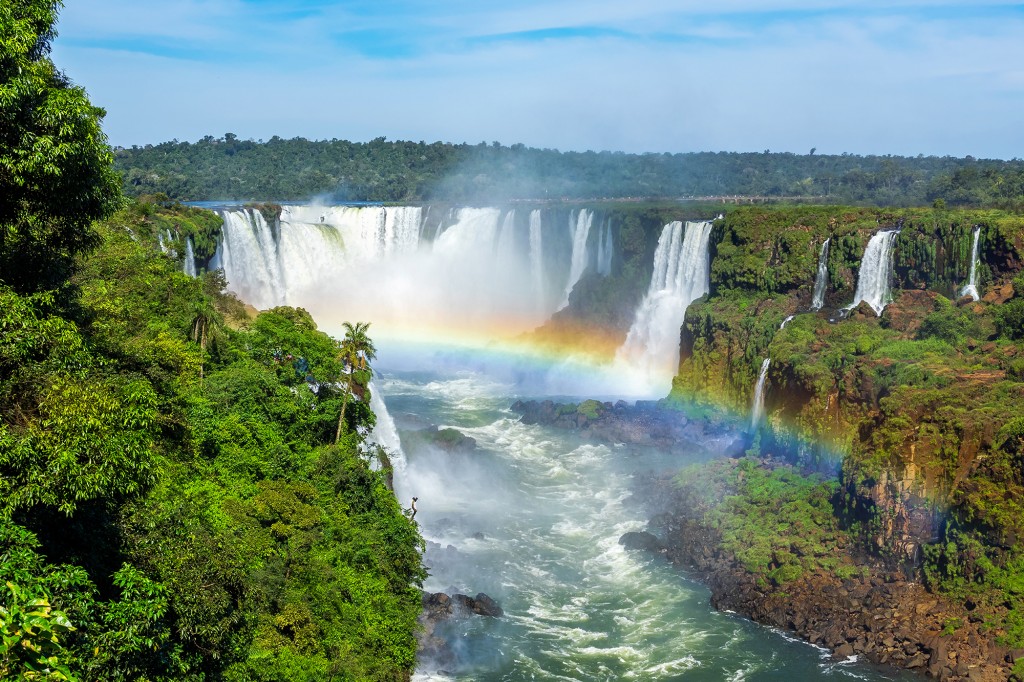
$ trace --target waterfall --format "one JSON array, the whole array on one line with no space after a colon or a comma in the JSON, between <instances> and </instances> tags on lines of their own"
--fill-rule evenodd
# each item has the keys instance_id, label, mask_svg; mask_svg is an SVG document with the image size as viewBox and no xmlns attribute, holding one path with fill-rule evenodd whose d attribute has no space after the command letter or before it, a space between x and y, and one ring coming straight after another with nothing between
<instances>
[{"instance_id":1,"label":"waterfall","mask_svg":"<svg viewBox=\"0 0 1024 682\"><path fill-rule=\"evenodd\" d=\"M542 217L540 209L533 209L529 215L529 255L532 289L538 310L543 310L545 306L545 281L542 232Z\"/></svg>"},{"instance_id":2,"label":"waterfall","mask_svg":"<svg viewBox=\"0 0 1024 682\"><path fill-rule=\"evenodd\" d=\"M587 243L593 220L593 213L586 209L580 209L576 215L575 226L573 231L572 254L568 279L564 292L563 300L558 309L565 308L568 304L571 291L584 272L588 264L588 254Z\"/></svg>"},{"instance_id":3,"label":"waterfall","mask_svg":"<svg viewBox=\"0 0 1024 682\"><path fill-rule=\"evenodd\" d=\"M606 277L611 274L611 268L613 253L613 247L610 218L606 218L604 222L603 228L599 235L597 261L597 272L601 275Z\"/></svg>"},{"instance_id":4,"label":"waterfall","mask_svg":"<svg viewBox=\"0 0 1024 682\"><path fill-rule=\"evenodd\" d=\"M756 429L764 414L764 391L770 360L769 358L765 358L762 363L756 384L755 389L752 408L751 429Z\"/></svg>"},{"instance_id":5,"label":"waterfall","mask_svg":"<svg viewBox=\"0 0 1024 682\"><path fill-rule=\"evenodd\" d=\"M221 265L229 278L230 288L244 301L258 308L263 309L285 304L287 299L285 283L276 241L269 226L260 212L252 209L222 211L224 222L222 238L219 248Z\"/></svg>"},{"instance_id":6,"label":"waterfall","mask_svg":"<svg viewBox=\"0 0 1024 682\"><path fill-rule=\"evenodd\" d=\"M224 228L213 262L224 268L229 289L260 310L283 304L304 307L323 323L328 333L336 333L341 320L372 321L375 338L449 339L458 342L504 339L538 327L551 315L564 295L567 278L576 279L587 265L586 234L593 217L589 212L573 212L572 237L543 232L544 210L530 211L528 237L525 223L515 211L496 208L456 208L440 219L436 210L425 228L427 209L411 206L284 206L274 230L257 210L245 209L223 210ZM430 234L437 219L447 226L431 239ZM573 240L583 245L570 250Z\"/></svg>"},{"instance_id":7,"label":"waterfall","mask_svg":"<svg viewBox=\"0 0 1024 682\"><path fill-rule=\"evenodd\" d=\"M824 305L824 299L827 286L828 272L827 261L829 248L830 238L826 238L822 246L819 256L811 308L815 311L820 310Z\"/></svg>"},{"instance_id":8,"label":"waterfall","mask_svg":"<svg viewBox=\"0 0 1024 682\"><path fill-rule=\"evenodd\" d=\"M648 291L637 310L626 340L617 353L616 363L627 369L652 392L667 391L678 368L680 333L686 310L691 302L707 293L710 287L708 246L712 223L708 221L683 223L676 221L664 226L655 252L654 269Z\"/></svg>"},{"instance_id":9,"label":"waterfall","mask_svg":"<svg viewBox=\"0 0 1024 682\"><path fill-rule=\"evenodd\" d=\"M782 322L779 328L780 331L785 328L785 327L789 322L795 318L795 315L788 315Z\"/></svg>"},{"instance_id":10,"label":"waterfall","mask_svg":"<svg viewBox=\"0 0 1024 682\"><path fill-rule=\"evenodd\" d=\"M393 468L401 471L405 466L404 453L394 420L388 411L376 381L371 380L369 384L370 398L370 407L376 417L376 423L369 435L369 439L384 447L388 452Z\"/></svg>"},{"instance_id":11,"label":"waterfall","mask_svg":"<svg viewBox=\"0 0 1024 682\"><path fill-rule=\"evenodd\" d=\"M194 253L193 242L191 237L188 237L186 241L186 246L183 265L184 273L192 277L197 277L197 270Z\"/></svg>"},{"instance_id":12,"label":"waterfall","mask_svg":"<svg viewBox=\"0 0 1024 682\"><path fill-rule=\"evenodd\" d=\"M979 258L979 246L981 227L975 226L973 233L973 240L968 284L961 289L960 296L970 296L973 301L978 301L980 297L977 287L977 265Z\"/></svg>"},{"instance_id":13,"label":"waterfall","mask_svg":"<svg viewBox=\"0 0 1024 682\"><path fill-rule=\"evenodd\" d=\"M861 262L856 293L852 304L846 308L850 310L863 301L867 302L877 315L881 315L885 307L891 300L891 286L890 281L892 276L893 260L892 247L899 229L878 232L869 240Z\"/></svg>"}]
</instances>

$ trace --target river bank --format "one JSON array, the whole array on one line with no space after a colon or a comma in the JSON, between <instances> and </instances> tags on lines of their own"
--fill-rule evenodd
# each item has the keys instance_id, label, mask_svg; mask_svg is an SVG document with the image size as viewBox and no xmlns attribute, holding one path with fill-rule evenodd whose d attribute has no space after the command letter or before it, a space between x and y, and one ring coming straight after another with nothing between
<instances>
[{"instance_id":1,"label":"river bank","mask_svg":"<svg viewBox=\"0 0 1024 682\"><path fill-rule=\"evenodd\" d=\"M823 517L799 508L808 498L789 498L778 482L801 475L790 467L769 459L742 458L743 438L729 437L725 426L650 404L630 405L589 402L564 405L547 402L514 404L513 410L523 415L523 421L576 431L588 438L609 443L624 442L680 450L698 444L719 456L690 478L694 468L680 475L653 475L636 479L633 502L644 507L651 519L648 532L626 534L620 540L627 548L655 553L710 588L713 608L734 612L761 624L785 630L844 659L853 658L950 682L965 680L985 682L1012 679L1013 662L1024 657L1024 652L999 646L993 616L969 601L962 604L930 591L919 581L919 567L912 564L894 567L861 552L855 538L836 524L828 497L839 488L829 477L811 479ZM749 487L756 471L769 483L763 507L728 507L724 501L736 496L759 497ZM749 537L751 524L737 517L741 514L760 517L771 530L753 530L773 537ZM773 507L786 507L798 514L773 518ZM654 426L647 436L636 435L646 427ZM828 517L817 529L810 526ZM746 551L735 551L745 541Z\"/></svg>"}]
</instances>

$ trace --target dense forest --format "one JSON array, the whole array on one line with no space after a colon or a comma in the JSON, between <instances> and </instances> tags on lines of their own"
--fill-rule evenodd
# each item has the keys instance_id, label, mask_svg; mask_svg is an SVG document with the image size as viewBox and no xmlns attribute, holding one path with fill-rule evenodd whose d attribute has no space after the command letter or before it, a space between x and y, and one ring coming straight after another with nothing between
<instances>
[{"instance_id":1,"label":"dense forest","mask_svg":"<svg viewBox=\"0 0 1024 682\"><path fill-rule=\"evenodd\" d=\"M415 624L420 608L422 538L371 461L386 458L365 438L375 419L367 404L374 349L365 324L352 324L341 342L321 333L305 310L280 307L252 317L225 289L221 274L187 277L173 257L182 233L199 230L216 216L198 210L124 201L100 124L102 114L47 58L58 3L42 0L0 6L4 40L0 54L0 329L0 679L95 680L201 680L406 679L416 657Z\"/></svg>"},{"instance_id":2,"label":"dense forest","mask_svg":"<svg viewBox=\"0 0 1024 682\"><path fill-rule=\"evenodd\" d=\"M194 143L177 141L114 150L117 169L123 174L125 193L135 196L160 192L178 200L298 200L408 202L428 201L493 202L512 200L588 200L604 198L662 198L741 197L823 203L901 206L928 205L1018 207L1024 204L1024 162L929 156L908 157L771 153L744 153L628 154L613 152L565 152L514 145L429 143L375 139L367 143L273 138L267 142L243 140L230 133L220 138L208 136Z\"/></svg>"}]
</instances>

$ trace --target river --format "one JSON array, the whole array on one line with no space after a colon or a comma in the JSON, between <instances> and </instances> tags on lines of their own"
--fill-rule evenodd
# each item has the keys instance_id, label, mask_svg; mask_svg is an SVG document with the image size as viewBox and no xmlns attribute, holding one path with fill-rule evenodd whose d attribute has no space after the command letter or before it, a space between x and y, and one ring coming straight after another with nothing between
<instances>
[{"instance_id":1,"label":"river","mask_svg":"<svg viewBox=\"0 0 1024 682\"><path fill-rule=\"evenodd\" d=\"M573 433L537 425L523 425L509 409L516 388L476 371L383 371L376 382L405 442L417 441L409 433L430 424L454 428L477 441L472 452L446 452L422 443L409 447L396 466L396 492L405 507L418 496L416 519L430 545L425 559L431 573L423 588L432 592L486 593L498 601L506 612L503 618L474 617L451 622L442 631L455 657L454 661L419 661L417 680L881 680L914 679L904 674L879 672L854 660L836 662L829 653L787 635L711 608L707 590L658 558L622 549L617 540L624 532L645 528L644 512L633 500L634 482L648 472L665 471L708 456L699 448L683 459L617 446L581 442Z\"/></svg>"}]
</instances>

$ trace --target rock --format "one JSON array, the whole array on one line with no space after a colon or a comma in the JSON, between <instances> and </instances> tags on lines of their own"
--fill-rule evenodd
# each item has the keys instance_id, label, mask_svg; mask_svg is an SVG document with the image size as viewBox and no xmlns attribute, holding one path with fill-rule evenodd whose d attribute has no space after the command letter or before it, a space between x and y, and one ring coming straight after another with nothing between
<instances>
[{"instance_id":1,"label":"rock","mask_svg":"<svg viewBox=\"0 0 1024 682\"><path fill-rule=\"evenodd\" d=\"M924 667L928 661L928 657L923 652L919 652L912 657L905 663L905 667L912 669Z\"/></svg>"},{"instance_id":2,"label":"rock","mask_svg":"<svg viewBox=\"0 0 1024 682\"><path fill-rule=\"evenodd\" d=\"M618 540L619 544L623 545L626 549L646 551L652 553L658 553L665 548L656 536L648 532L634 532L624 533Z\"/></svg>"},{"instance_id":3,"label":"rock","mask_svg":"<svg viewBox=\"0 0 1024 682\"><path fill-rule=\"evenodd\" d=\"M852 645L848 643L844 643L834 650L834 655L839 658L844 659L848 658L854 654L854 649Z\"/></svg>"},{"instance_id":4,"label":"rock","mask_svg":"<svg viewBox=\"0 0 1024 682\"><path fill-rule=\"evenodd\" d=\"M495 600L483 593L478 593L473 601L473 612L479 615L491 617L503 617L503 610Z\"/></svg>"}]
</instances>

